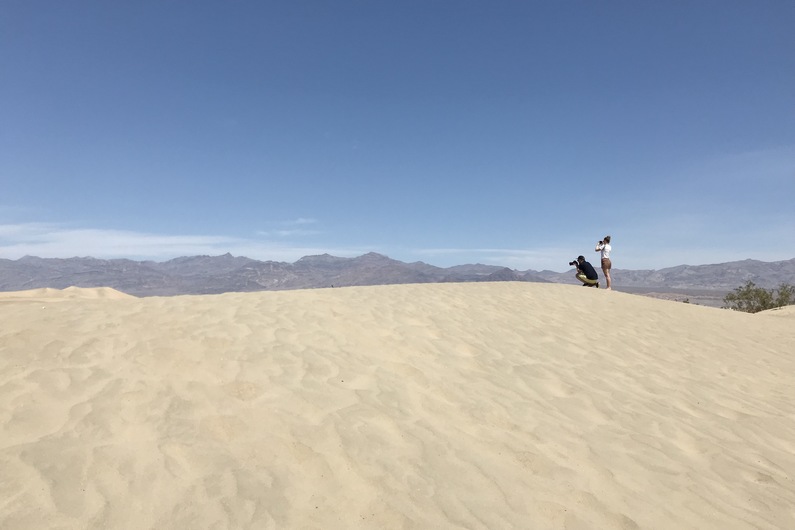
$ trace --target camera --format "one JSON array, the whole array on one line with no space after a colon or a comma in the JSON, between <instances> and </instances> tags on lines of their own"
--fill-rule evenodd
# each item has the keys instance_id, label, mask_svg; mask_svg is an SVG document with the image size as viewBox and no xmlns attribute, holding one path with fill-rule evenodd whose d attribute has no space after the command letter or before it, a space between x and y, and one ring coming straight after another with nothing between
<instances>
[{"instance_id":1,"label":"camera","mask_svg":"<svg viewBox=\"0 0 795 530\"><path fill-rule=\"evenodd\" d=\"M577 266L579 264L577 260L576 260L569 262L568 266Z\"/></svg>"}]
</instances>

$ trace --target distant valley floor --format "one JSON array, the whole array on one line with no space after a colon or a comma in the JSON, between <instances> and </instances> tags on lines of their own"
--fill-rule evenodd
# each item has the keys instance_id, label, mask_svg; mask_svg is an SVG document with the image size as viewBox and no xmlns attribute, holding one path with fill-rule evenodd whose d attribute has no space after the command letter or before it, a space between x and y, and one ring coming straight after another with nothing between
<instances>
[{"instance_id":1,"label":"distant valley floor","mask_svg":"<svg viewBox=\"0 0 795 530\"><path fill-rule=\"evenodd\" d=\"M694 289L665 289L658 287L628 287L616 286L614 289L622 292L641 295L663 300L667 300L719 308L724 306L724 298L729 291Z\"/></svg>"}]
</instances>

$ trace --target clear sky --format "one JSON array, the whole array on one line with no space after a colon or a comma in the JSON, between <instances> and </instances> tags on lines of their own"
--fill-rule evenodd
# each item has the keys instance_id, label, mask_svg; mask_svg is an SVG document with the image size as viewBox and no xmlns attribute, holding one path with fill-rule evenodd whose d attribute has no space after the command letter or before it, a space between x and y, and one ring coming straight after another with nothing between
<instances>
[{"instance_id":1,"label":"clear sky","mask_svg":"<svg viewBox=\"0 0 795 530\"><path fill-rule=\"evenodd\" d=\"M756 259L770 261L795 258L795 2L782 0L550 1L443 0L137 1L124 2L3 0L0 9L0 258L88 256L164 260L183 255L227 253L265 260L290 261L321 252L350 257L374 251L396 259L445 266L480 262L525 270L568 270L566 263L581 253L598 260L592 246L605 235L612 234L614 267L638 269Z\"/></svg>"}]
</instances>

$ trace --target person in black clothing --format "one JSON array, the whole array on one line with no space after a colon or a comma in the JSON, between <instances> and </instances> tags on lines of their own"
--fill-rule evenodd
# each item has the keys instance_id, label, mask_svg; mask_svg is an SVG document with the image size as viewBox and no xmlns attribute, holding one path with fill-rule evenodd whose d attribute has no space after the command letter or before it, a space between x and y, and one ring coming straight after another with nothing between
<instances>
[{"instance_id":1,"label":"person in black clothing","mask_svg":"<svg viewBox=\"0 0 795 530\"><path fill-rule=\"evenodd\" d=\"M582 282L584 286L594 287L599 288L598 274L590 263L584 260L586 259L582 255L578 257L576 262L572 262L577 268L576 278Z\"/></svg>"}]
</instances>

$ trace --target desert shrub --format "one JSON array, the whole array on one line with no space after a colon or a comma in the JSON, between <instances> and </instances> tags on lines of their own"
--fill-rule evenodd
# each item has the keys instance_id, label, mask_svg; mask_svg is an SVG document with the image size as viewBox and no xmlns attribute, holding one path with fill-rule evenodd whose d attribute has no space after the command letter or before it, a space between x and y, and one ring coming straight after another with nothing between
<instances>
[{"instance_id":1,"label":"desert shrub","mask_svg":"<svg viewBox=\"0 0 795 530\"><path fill-rule=\"evenodd\" d=\"M795 286L788 284L782 284L778 287L774 307L781 307L789 305L795 304Z\"/></svg>"},{"instance_id":2,"label":"desert shrub","mask_svg":"<svg viewBox=\"0 0 795 530\"><path fill-rule=\"evenodd\" d=\"M787 284L781 284L778 288L769 290L756 286L752 281L748 281L744 286L739 287L724 297L724 308L751 313L756 313L765 310L788 305L795 303L795 286Z\"/></svg>"}]
</instances>

